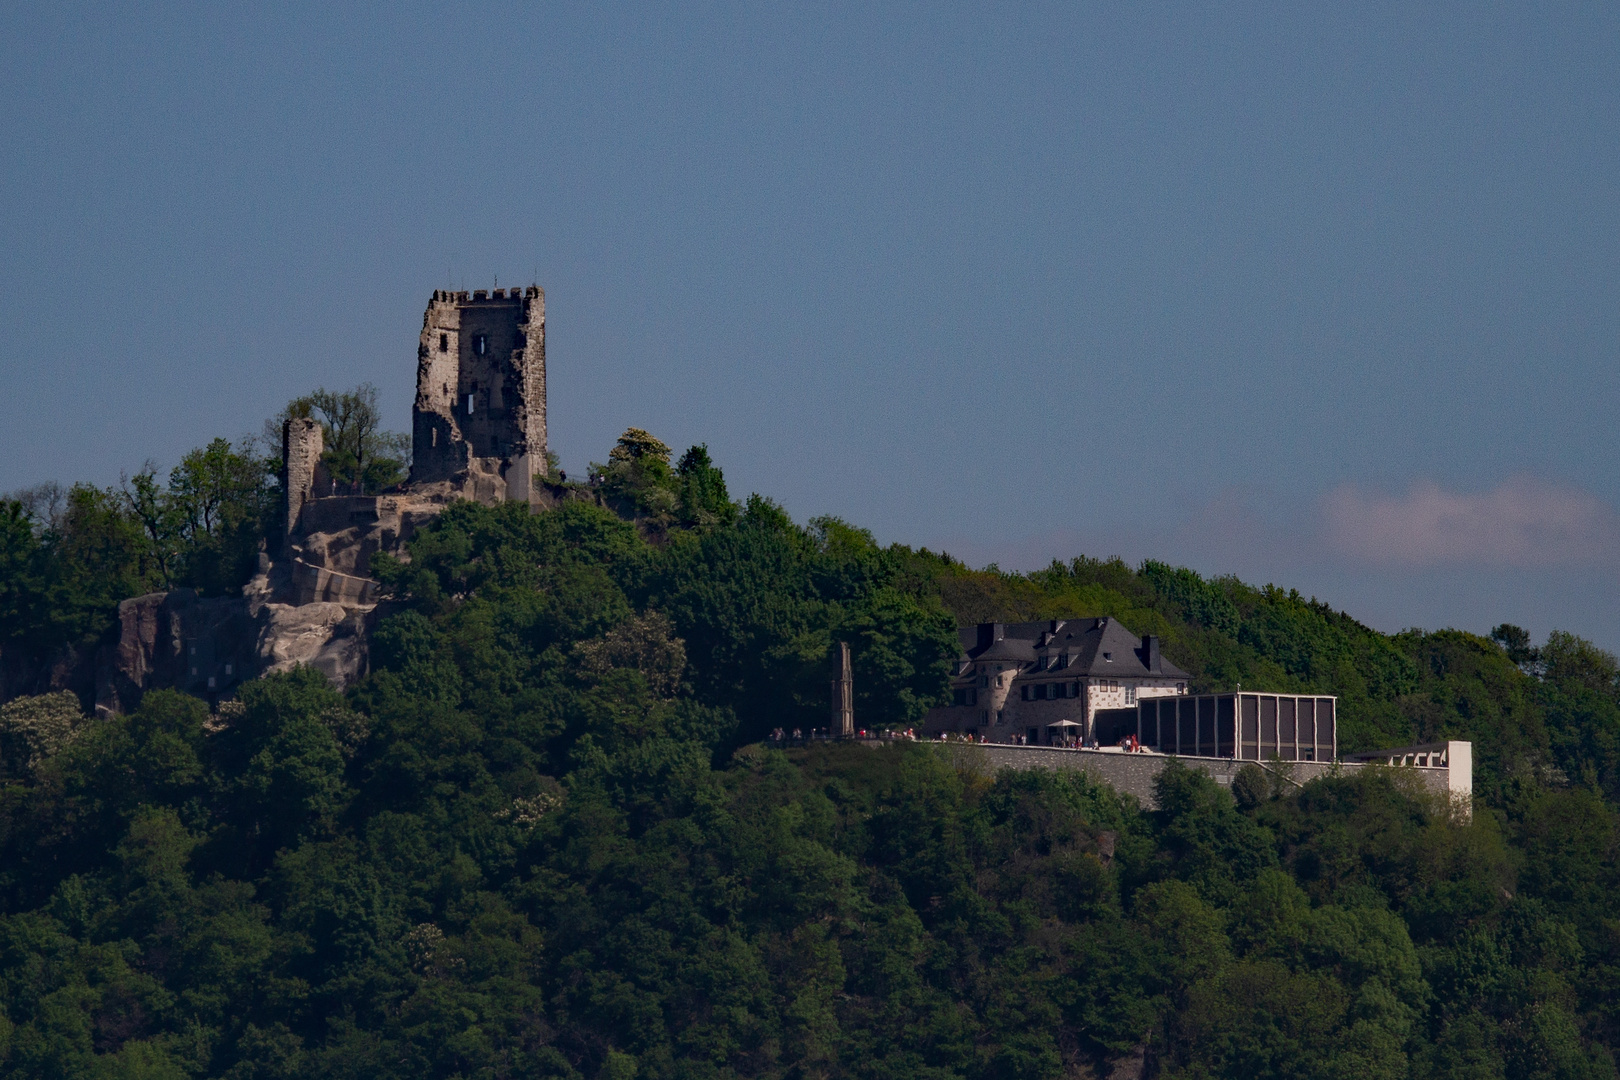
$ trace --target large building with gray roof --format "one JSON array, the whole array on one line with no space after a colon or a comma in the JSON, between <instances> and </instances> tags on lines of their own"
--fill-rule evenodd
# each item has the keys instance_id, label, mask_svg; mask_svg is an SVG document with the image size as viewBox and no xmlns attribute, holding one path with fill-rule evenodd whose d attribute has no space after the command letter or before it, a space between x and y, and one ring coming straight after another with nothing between
<instances>
[{"instance_id":1,"label":"large building with gray roof","mask_svg":"<svg viewBox=\"0 0 1620 1080\"><path fill-rule=\"evenodd\" d=\"M1097 736L1099 720L1116 711L1135 711L1138 699L1187 693L1188 674L1162 656L1157 636L1137 637L1115 619L1104 617L1015 623L985 623L959 629L961 648L951 682L952 704L931 709L922 726L927 735L949 732L987 737L996 742L1025 741L1033 746Z\"/></svg>"}]
</instances>

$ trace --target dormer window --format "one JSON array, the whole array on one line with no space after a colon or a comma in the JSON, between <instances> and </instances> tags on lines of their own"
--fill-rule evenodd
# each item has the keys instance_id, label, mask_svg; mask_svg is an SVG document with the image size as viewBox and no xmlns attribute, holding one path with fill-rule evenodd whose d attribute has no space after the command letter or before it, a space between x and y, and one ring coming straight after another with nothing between
<instances>
[{"instance_id":1,"label":"dormer window","mask_svg":"<svg viewBox=\"0 0 1620 1080\"><path fill-rule=\"evenodd\" d=\"M1104 652L1103 657L1106 662L1112 662L1112 656L1111 652Z\"/></svg>"}]
</instances>

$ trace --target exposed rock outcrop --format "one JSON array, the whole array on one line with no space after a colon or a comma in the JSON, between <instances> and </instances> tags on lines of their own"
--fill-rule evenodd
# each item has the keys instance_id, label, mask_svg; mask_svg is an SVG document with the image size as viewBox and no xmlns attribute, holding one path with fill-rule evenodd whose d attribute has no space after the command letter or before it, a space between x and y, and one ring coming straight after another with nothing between
<instances>
[{"instance_id":1,"label":"exposed rock outcrop","mask_svg":"<svg viewBox=\"0 0 1620 1080\"><path fill-rule=\"evenodd\" d=\"M315 602L301 605L269 604L263 610L257 658L261 674L284 671L300 665L312 666L321 671L337 686L345 686L364 674L366 666L365 636L370 609L352 609L336 602Z\"/></svg>"},{"instance_id":2,"label":"exposed rock outcrop","mask_svg":"<svg viewBox=\"0 0 1620 1080\"><path fill-rule=\"evenodd\" d=\"M131 598L120 603L117 641L104 649L97 667L95 702L97 713L117 713L132 710L147 689L173 688L216 699L236 684L258 674L257 656L259 633L257 615L247 597L200 598L192 589L182 589Z\"/></svg>"}]
</instances>

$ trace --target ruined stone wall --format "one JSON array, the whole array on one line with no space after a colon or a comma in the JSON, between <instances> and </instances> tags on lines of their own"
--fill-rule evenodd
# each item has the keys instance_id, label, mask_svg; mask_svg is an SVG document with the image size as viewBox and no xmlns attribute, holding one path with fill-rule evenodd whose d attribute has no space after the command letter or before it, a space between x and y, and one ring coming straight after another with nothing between
<instances>
[{"instance_id":1,"label":"ruined stone wall","mask_svg":"<svg viewBox=\"0 0 1620 1080\"><path fill-rule=\"evenodd\" d=\"M413 413L413 485L449 482L465 495L483 502L534 499L533 473L545 473L547 440L545 398L544 296L538 286L525 289L435 293L425 313L419 346L417 395Z\"/></svg>"}]
</instances>

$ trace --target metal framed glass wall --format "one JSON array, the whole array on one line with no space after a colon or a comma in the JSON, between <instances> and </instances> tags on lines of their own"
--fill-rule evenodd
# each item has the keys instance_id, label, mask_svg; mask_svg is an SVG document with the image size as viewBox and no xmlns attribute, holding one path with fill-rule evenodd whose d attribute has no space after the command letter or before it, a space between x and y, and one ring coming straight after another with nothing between
<instances>
[{"instance_id":1,"label":"metal framed glass wall","mask_svg":"<svg viewBox=\"0 0 1620 1080\"><path fill-rule=\"evenodd\" d=\"M1182 695L1139 699L1137 733L1142 745L1162 753L1189 756L1236 758L1247 760L1330 761L1336 758L1336 697L1236 693L1211 695Z\"/></svg>"}]
</instances>

